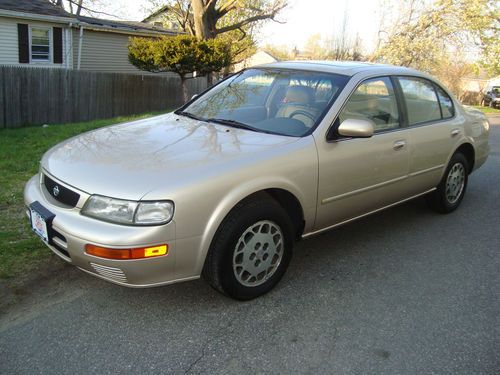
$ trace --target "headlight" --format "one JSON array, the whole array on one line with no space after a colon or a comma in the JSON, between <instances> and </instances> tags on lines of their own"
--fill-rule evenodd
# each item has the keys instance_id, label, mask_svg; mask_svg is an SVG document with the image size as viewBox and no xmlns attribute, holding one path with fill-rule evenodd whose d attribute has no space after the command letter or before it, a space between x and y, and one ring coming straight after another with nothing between
<instances>
[{"instance_id":1,"label":"headlight","mask_svg":"<svg viewBox=\"0 0 500 375\"><path fill-rule=\"evenodd\" d=\"M133 225L153 225L164 224L168 222L172 219L174 208L174 203L169 201L149 202L150 201L143 202L131 201L112 198L97 195L93 195L87 201L81 211L82 215L93 217L98 219L115 223Z\"/></svg>"}]
</instances>

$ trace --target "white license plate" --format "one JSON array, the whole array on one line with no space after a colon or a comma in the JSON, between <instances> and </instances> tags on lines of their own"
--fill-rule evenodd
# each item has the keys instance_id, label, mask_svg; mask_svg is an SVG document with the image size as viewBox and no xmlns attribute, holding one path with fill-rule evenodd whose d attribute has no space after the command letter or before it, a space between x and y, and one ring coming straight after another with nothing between
<instances>
[{"instance_id":1,"label":"white license plate","mask_svg":"<svg viewBox=\"0 0 500 375\"><path fill-rule=\"evenodd\" d=\"M42 216L42 215L32 208L30 206L31 216L31 225L34 232L41 237L44 242L48 243L48 233L47 224L45 220Z\"/></svg>"}]
</instances>

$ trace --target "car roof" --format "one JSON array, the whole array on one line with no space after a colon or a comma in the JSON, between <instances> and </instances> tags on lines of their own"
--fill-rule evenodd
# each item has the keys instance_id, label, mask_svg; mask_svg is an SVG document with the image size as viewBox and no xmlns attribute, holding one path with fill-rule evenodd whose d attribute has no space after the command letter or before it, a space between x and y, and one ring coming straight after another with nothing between
<instances>
[{"instance_id":1,"label":"car roof","mask_svg":"<svg viewBox=\"0 0 500 375\"><path fill-rule=\"evenodd\" d=\"M291 69L320 72L340 74L350 76L363 72L365 73L396 74L425 75L418 71L413 69L384 64L354 61L331 61L311 60L303 61L300 60L296 61L287 61L258 65L253 68L268 68Z\"/></svg>"}]
</instances>

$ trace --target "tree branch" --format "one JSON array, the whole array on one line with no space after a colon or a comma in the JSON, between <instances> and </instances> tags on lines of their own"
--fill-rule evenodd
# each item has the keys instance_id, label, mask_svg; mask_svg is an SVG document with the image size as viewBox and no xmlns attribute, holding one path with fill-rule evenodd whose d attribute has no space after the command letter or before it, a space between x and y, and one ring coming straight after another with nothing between
<instances>
[{"instance_id":1,"label":"tree branch","mask_svg":"<svg viewBox=\"0 0 500 375\"><path fill-rule=\"evenodd\" d=\"M243 20L234 24L230 25L217 29L216 30L216 34L219 34L230 31L240 29L249 24L258 21L268 19L270 19L276 22L281 22L274 19L277 13L281 8L280 8L268 14L265 14L253 16Z\"/></svg>"},{"instance_id":2,"label":"tree branch","mask_svg":"<svg viewBox=\"0 0 500 375\"><path fill-rule=\"evenodd\" d=\"M205 11L209 9L211 7L215 7L215 5L218 0L208 0L205 5L204 8Z\"/></svg>"},{"instance_id":3,"label":"tree branch","mask_svg":"<svg viewBox=\"0 0 500 375\"><path fill-rule=\"evenodd\" d=\"M97 11L89 8L82 5L83 0L78 0L78 2L74 0L67 0L71 7L71 4L75 5L77 8L76 14L79 15L81 10L85 10L91 14L93 17L93 13L101 14L122 20L124 19L115 15L100 11Z\"/></svg>"},{"instance_id":4,"label":"tree branch","mask_svg":"<svg viewBox=\"0 0 500 375\"><path fill-rule=\"evenodd\" d=\"M229 2L217 9L216 8L216 12L219 19L220 18L227 14L229 12L233 10L237 9L237 4L238 0L230 0Z\"/></svg>"}]
</instances>

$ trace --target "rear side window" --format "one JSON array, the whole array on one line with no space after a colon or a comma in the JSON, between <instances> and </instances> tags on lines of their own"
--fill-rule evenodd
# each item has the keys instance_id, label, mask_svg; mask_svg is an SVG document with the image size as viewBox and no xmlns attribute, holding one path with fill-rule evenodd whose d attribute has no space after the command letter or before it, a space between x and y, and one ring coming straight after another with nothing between
<instances>
[{"instance_id":1,"label":"rear side window","mask_svg":"<svg viewBox=\"0 0 500 375\"><path fill-rule=\"evenodd\" d=\"M436 90L438 95L440 105L442 113L442 118L445 119L453 117L455 113L455 108L454 110L453 102L449 95L442 89L438 86L436 86Z\"/></svg>"},{"instance_id":2,"label":"rear side window","mask_svg":"<svg viewBox=\"0 0 500 375\"><path fill-rule=\"evenodd\" d=\"M401 86L406 105L408 116L409 125L413 125L441 119L441 110L434 86L428 81L424 79L411 77L399 77L399 82Z\"/></svg>"},{"instance_id":3,"label":"rear side window","mask_svg":"<svg viewBox=\"0 0 500 375\"><path fill-rule=\"evenodd\" d=\"M399 128L399 117L397 104L391 80L387 77L382 77L367 80L361 83L351 96L339 116L340 123L348 118L353 118L368 119L374 122L374 132L380 132Z\"/></svg>"}]
</instances>

